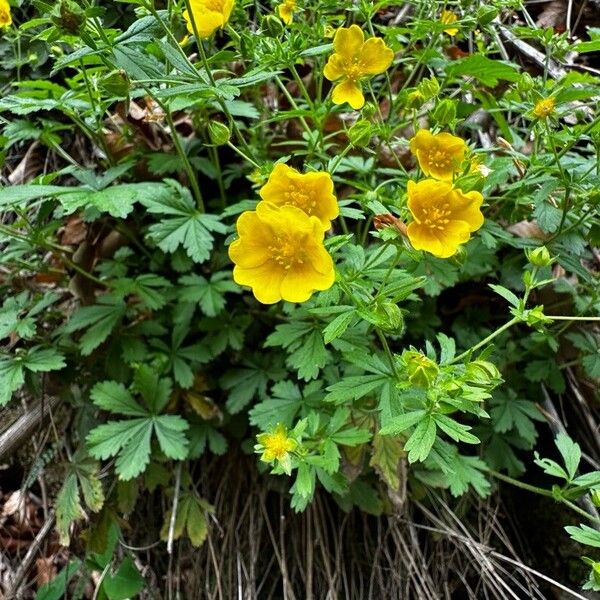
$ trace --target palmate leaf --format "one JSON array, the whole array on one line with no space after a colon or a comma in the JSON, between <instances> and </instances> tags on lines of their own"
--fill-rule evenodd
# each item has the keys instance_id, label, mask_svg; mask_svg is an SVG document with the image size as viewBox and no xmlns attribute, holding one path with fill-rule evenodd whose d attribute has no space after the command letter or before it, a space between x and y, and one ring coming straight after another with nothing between
<instances>
[{"instance_id":1,"label":"palmate leaf","mask_svg":"<svg viewBox=\"0 0 600 600\"><path fill-rule=\"evenodd\" d=\"M184 433L189 427L188 423L182 418L176 415L161 415L154 418L154 429L161 449L167 457L178 460L182 460L186 458L187 452L188 441Z\"/></svg>"},{"instance_id":2,"label":"palmate leaf","mask_svg":"<svg viewBox=\"0 0 600 600\"><path fill-rule=\"evenodd\" d=\"M160 222L151 225L148 231L148 235L164 252L173 253L182 245L190 258L199 264L206 261L210 256L214 241L212 232L225 233L227 229L218 216L199 212L195 207L190 192L172 180L168 180L170 194L145 198L140 200L150 213L162 215Z\"/></svg>"}]
</instances>

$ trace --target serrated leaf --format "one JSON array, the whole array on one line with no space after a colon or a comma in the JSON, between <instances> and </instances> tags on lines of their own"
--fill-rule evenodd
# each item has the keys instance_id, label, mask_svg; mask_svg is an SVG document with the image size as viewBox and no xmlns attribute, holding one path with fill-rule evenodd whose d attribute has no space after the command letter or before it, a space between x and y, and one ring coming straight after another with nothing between
<instances>
[{"instance_id":1,"label":"serrated leaf","mask_svg":"<svg viewBox=\"0 0 600 600\"><path fill-rule=\"evenodd\" d=\"M447 75L451 77L462 76L468 76L473 77L485 85L490 87L494 87L498 85L499 80L512 81L517 81L519 78L519 71L517 67L511 63L491 59L481 54L474 54L456 61L450 62L446 68Z\"/></svg>"},{"instance_id":2,"label":"serrated leaf","mask_svg":"<svg viewBox=\"0 0 600 600\"><path fill-rule=\"evenodd\" d=\"M150 460L151 448L152 420L145 420L143 427L138 428L119 452L115 465L115 469L120 479L126 481L134 478L143 473Z\"/></svg>"},{"instance_id":3,"label":"serrated leaf","mask_svg":"<svg viewBox=\"0 0 600 600\"><path fill-rule=\"evenodd\" d=\"M161 415L154 418L154 427L160 447L164 454L170 458L178 460L184 460L187 456L188 439L183 432L189 428L189 424L181 417L177 415Z\"/></svg>"},{"instance_id":4,"label":"serrated leaf","mask_svg":"<svg viewBox=\"0 0 600 600\"><path fill-rule=\"evenodd\" d=\"M455 441L461 441L466 443L475 444L481 442L478 438L469 432L471 427L460 423L445 415L439 414L435 414L434 419L438 427L443 431L451 438Z\"/></svg>"},{"instance_id":5,"label":"serrated leaf","mask_svg":"<svg viewBox=\"0 0 600 600\"><path fill-rule=\"evenodd\" d=\"M600 532L584 524L582 524L578 527L574 526L567 526L565 529L573 539L580 543L590 546L600 548Z\"/></svg>"},{"instance_id":6,"label":"serrated leaf","mask_svg":"<svg viewBox=\"0 0 600 600\"><path fill-rule=\"evenodd\" d=\"M105 381L95 384L90 393L90 397L96 406L104 410L114 413L123 415L141 417L147 415L147 411L136 402L123 384L113 381Z\"/></svg>"},{"instance_id":7,"label":"serrated leaf","mask_svg":"<svg viewBox=\"0 0 600 600\"><path fill-rule=\"evenodd\" d=\"M410 412L397 416L393 417L387 421L386 425L378 432L382 435L397 435L409 428L413 426L426 417L427 413L425 410L418 410Z\"/></svg>"},{"instance_id":8,"label":"serrated leaf","mask_svg":"<svg viewBox=\"0 0 600 600\"><path fill-rule=\"evenodd\" d=\"M369 463L377 472L382 479L392 490L397 491L400 489L400 464L404 456L401 439L390 436L376 434L372 439L373 453Z\"/></svg>"},{"instance_id":9,"label":"serrated leaf","mask_svg":"<svg viewBox=\"0 0 600 600\"><path fill-rule=\"evenodd\" d=\"M555 443L563 459L566 469L567 474L571 480L575 477L581 458L581 451L580 446L564 433L560 433L556 436Z\"/></svg>"},{"instance_id":10,"label":"serrated leaf","mask_svg":"<svg viewBox=\"0 0 600 600\"><path fill-rule=\"evenodd\" d=\"M56 498L56 525L61 545L68 546L70 540L69 531L71 524L83 515L83 511L80 502L78 485L77 484L77 477L74 473L70 473L66 478Z\"/></svg>"},{"instance_id":11,"label":"serrated leaf","mask_svg":"<svg viewBox=\"0 0 600 600\"><path fill-rule=\"evenodd\" d=\"M410 463L425 460L429 454L436 438L437 427L434 419L430 416L427 416L420 421L412 434L406 442L404 448L408 455L408 459Z\"/></svg>"},{"instance_id":12,"label":"serrated leaf","mask_svg":"<svg viewBox=\"0 0 600 600\"><path fill-rule=\"evenodd\" d=\"M326 345L343 334L356 317L356 312L353 307L349 307L349 310L340 314L323 329L323 340Z\"/></svg>"}]
</instances>

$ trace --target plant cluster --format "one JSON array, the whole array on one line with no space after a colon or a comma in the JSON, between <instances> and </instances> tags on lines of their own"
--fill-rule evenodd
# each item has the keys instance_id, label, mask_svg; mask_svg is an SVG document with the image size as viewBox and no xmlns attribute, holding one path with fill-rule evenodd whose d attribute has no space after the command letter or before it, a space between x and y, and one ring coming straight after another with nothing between
<instances>
[{"instance_id":1,"label":"plant cluster","mask_svg":"<svg viewBox=\"0 0 600 600\"><path fill-rule=\"evenodd\" d=\"M72 418L50 441L64 482L56 492L56 523L62 544L87 539L85 559L73 559L40 598L51 598L71 580L81 589L90 571L104 572L97 598L133 597L145 584L131 557L112 560L123 522L142 495L160 493L167 499L161 537L170 544L185 536L197 547L208 537L211 506L196 487L195 464L201 455L225 455L233 446L255 456L261 470L287 479L292 508L304 511L320 486L346 511L356 507L373 515L392 511L399 492L421 499L428 493L487 497L499 480L549 496L573 510L583 523L566 529L575 541L600 548L599 517L576 501L600 502L600 471L581 473L581 446L562 432L555 440L562 463L532 455L546 426L542 392L565 393L567 368L596 385L594 411L598 410L600 290L598 279L600 148L599 78L576 70L553 75L549 66L567 53L600 50L598 37L577 44L552 31L524 25L519 34L546 50L545 66L530 74L507 56L498 34L502 21L525 10L519 1L410 2L406 20L394 21L399 3L292 0L260 5L244 0L10 2L0 0L0 82L7 71L0 103L1 156L7 174L0 189L0 406L23 396L57 395L72 408ZM562 485L531 485L525 472L535 464ZM592 569L586 588L600 591L600 562L585 558Z\"/></svg>"}]
</instances>

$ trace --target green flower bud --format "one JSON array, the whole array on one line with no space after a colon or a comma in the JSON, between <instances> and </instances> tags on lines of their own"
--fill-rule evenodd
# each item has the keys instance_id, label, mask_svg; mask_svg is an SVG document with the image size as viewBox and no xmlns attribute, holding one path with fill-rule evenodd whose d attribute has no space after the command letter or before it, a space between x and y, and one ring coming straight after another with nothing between
<instances>
[{"instance_id":1,"label":"green flower bud","mask_svg":"<svg viewBox=\"0 0 600 600\"><path fill-rule=\"evenodd\" d=\"M404 320L401 309L396 304L385 301L381 301L372 306L361 308L357 310L360 317L384 331L393 333L397 333L403 328Z\"/></svg>"},{"instance_id":2,"label":"green flower bud","mask_svg":"<svg viewBox=\"0 0 600 600\"><path fill-rule=\"evenodd\" d=\"M596 488L596 489L591 490L590 495L591 495L591 499L593 503L596 507L600 507L600 488Z\"/></svg>"},{"instance_id":3,"label":"green flower bud","mask_svg":"<svg viewBox=\"0 0 600 600\"><path fill-rule=\"evenodd\" d=\"M553 263L554 261L550 254L548 250L544 245L535 249L526 249L525 251L528 261L533 265L537 267L545 267Z\"/></svg>"},{"instance_id":4,"label":"green flower bud","mask_svg":"<svg viewBox=\"0 0 600 600\"><path fill-rule=\"evenodd\" d=\"M262 27L271 37L276 38L281 36L285 30L284 24L278 17L273 14L269 14L264 16L262 20Z\"/></svg>"},{"instance_id":5,"label":"green flower bud","mask_svg":"<svg viewBox=\"0 0 600 600\"><path fill-rule=\"evenodd\" d=\"M478 10L476 15L477 21L480 26L485 26L492 22L494 18L499 14L497 8L489 6L481 6Z\"/></svg>"},{"instance_id":6,"label":"green flower bud","mask_svg":"<svg viewBox=\"0 0 600 600\"><path fill-rule=\"evenodd\" d=\"M100 87L106 92L112 96L123 98L128 95L130 87L130 81L126 71L122 70L114 71L104 76L100 82Z\"/></svg>"},{"instance_id":7,"label":"green flower bud","mask_svg":"<svg viewBox=\"0 0 600 600\"><path fill-rule=\"evenodd\" d=\"M407 94L406 101L406 107L414 109L418 109L422 107L425 101L425 98L419 90L415 90Z\"/></svg>"},{"instance_id":8,"label":"green flower bud","mask_svg":"<svg viewBox=\"0 0 600 600\"><path fill-rule=\"evenodd\" d=\"M228 127L224 124L220 122L216 121L211 121L208 126L209 137L211 141L214 145L219 146L224 145L228 143L230 139L231 133Z\"/></svg>"},{"instance_id":9,"label":"green flower bud","mask_svg":"<svg viewBox=\"0 0 600 600\"><path fill-rule=\"evenodd\" d=\"M421 93L425 100L428 100L438 95L440 88L439 82L437 80L433 75L432 77L423 80L418 84L417 90Z\"/></svg>"},{"instance_id":10,"label":"green flower bud","mask_svg":"<svg viewBox=\"0 0 600 600\"><path fill-rule=\"evenodd\" d=\"M86 15L84 10L77 3L72 0L61 0L60 4L54 9L52 19L53 23L60 29L71 34L76 34L84 24L86 20Z\"/></svg>"},{"instance_id":11,"label":"green flower bud","mask_svg":"<svg viewBox=\"0 0 600 600\"><path fill-rule=\"evenodd\" d=\"M371 123L364 119L359 120L350 127L348 131L348 137L351 143L355 147L365 147L369 145L373 127Z\"/></svg>"},{"instance_id":12,"label":"green flower bud","mask_svg":"<svg viewBox=\"0 0 600 600\"><path fill-rule=\"evenodd\" d=\"M437 378L439 371L438 365L433 361L419 352L412 350L402 352L401 360L408 374L408 378L411 383L419 387L430 388Z\"/></svg>"},{"instance_id":13,"label":"green flower bud","mask_svg":"<svg viewBox=\"0 0 600 600\"><path fill-rule=\"evenodd\" d=\"M455 102L449 99L444 99L439 102L434 111L432 117L441 125L448 125L453 122L456 117L456 107Z\"/></svg>"},{"instance_id":14,"label":"green flower bud","mask_svg":"<svg viewBox=\"0 0 600 600\"><path fill-rule=\"evenodd\" d=\"M522 73L517 82L517 91L522 94L526 94L535 88L535 83L533 79L529 74L530 73L524 72L526 73Z\"/></svg>"},{"instance_id":15,"label":"green flower bud","mask_svg":"<svg viewBox=\"0 0 600 600\"><path fill-rule=\"evenodd\" d=\"M362 109L362 114L365 119L370 119L374 116L377 111L377 107L371 102L367 102Z\"/></svg>"},{"instance_id":16,"label":"green flower bud","mask_svg":"<svg viewBox=\"0 0 600 600\"><path fill-rule=\"evenodd\" d=\"M477 360L466 365L466 378L467 382L475 386L484 388L497 386L502 381L502 377L497 367L489 361Z\"/></svg>"}]
</instances>

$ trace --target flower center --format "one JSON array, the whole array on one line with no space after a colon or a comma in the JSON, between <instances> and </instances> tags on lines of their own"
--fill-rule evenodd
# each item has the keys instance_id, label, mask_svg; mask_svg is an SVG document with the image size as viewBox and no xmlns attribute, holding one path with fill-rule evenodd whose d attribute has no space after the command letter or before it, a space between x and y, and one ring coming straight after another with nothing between
<instances>
[{"instance_id":1,"label":"flower center","mask_svg":"<svg viewBox=\"0 0 600 600\"><path fill-rule=\"evenodd\" d=\"M428 161L432 167L433 166L438 169L446 169L452 165L452 161L451 158L445 151L437 149L429 153Z\"/></svg>"},{"instance_id":2,"label":"flower center","mask_svg":"<svg viewBox=\"0 0 600 600\"><path fill-rule=\"evenodd\" d=\"M274 240L273 245L269 246L268 249L273 260L282 267L287 270L298 264L303 264L305 256L303 251L300 249L296 240L292 240L286 237L277 236Z\"/></svg>"},{"instance_id":3,"label":"flower center","mask_svg":"<svg viewBox=\"0 0 600 600\"><path fill-rule=\"evenodd\" d=\"M306 213L311 216L316 206L316 201L303 191L294 190L292 191L288 191L284 193L284 197L287 204L295 206L302 209Z\"/></svg>"},{"instance_id":4,"label":"flower center","mask_svg":"<svg viewBox=\"0 0 600 600\"><path fill-rule=\"evenodd\" d=\"M355 82L361 78L363 71L363 69L359 61L359 58L354 58L351 64L346 68L345 72L348 79Z\"/></svg>"},{"instance_id":5,"label":"flower center","mask_svg":"<svg viewBox=\"0 0 600 600\"><path fill-rule=\"evenodd\" d=\"M450 221L449 217L451 213L449 203L444 203L442 206L423 208L421 221L425 225L435 229L443 229Z\"/></svg>"},{"instance_id":6,"label":"flower center","mask_svg":"<svg viewBox=\"0 0 600 600\"><path fill-rule=\"evenodd\" d=\"M283 458L287 452L289 448L289 444L288 439L286 435L278 434L273 434L268 440L265 446L273 456L279 459Z\"/></svg>"}]
</instances>

